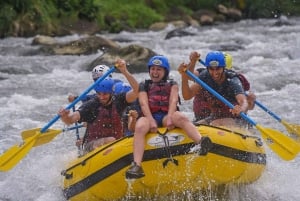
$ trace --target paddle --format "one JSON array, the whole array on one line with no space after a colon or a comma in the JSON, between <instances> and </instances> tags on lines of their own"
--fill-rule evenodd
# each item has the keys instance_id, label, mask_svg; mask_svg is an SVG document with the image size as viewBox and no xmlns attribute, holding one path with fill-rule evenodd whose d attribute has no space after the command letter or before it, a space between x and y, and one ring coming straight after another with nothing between
<instances>
[{"instance_id":1,"label":"paddle","mask_svg":"<svg viewBox=\"0 0 300 201\"><path fill-rule=\"evenodd\" d=\"M255 100L255 104L257 105L278 121L284 125L289 133L291 134L295 134L299 136L300 136L300 125L288 123L288 122L280 118L279 116L274 113L261 103L259 101ZM200 59L199 58L199 62L203 65L206 66L204 61Z\"/></svg>"},{"instance_id":2,"label":"paddle","mask_svg":"<svg viewBox=\"0 0 300 201\"><path fill-rule=\"evenodd\" d=\"M259 101L255 100L255 104L257 105L265 111L274 118L285 126L287 130L290 134L295 134L299 136L300 136L300 125L292 124L289 123L284 120L282 120L279 116L274 113L261 103Z\"/></svg>"},{"instance_id":3,"label":"paddle","mask_svg":"<svg viewBox=\"0 0 300 201\"><path fill-rule=\"evenodd\" d=\"M263 138L268 146L279 156L283 159L286 160L291 160L295 158L300 151L300 146L298 143L276 130L268 128L265 128L258 124L249 117L244 113L243 112L239 115L244 119L257 128L261 133ZM200 85L207 90L225 104L232 109L234 106L227 100L210 87L204 82L188 70L185 70L186 74L192 78Z\"/></svg>"},{"instance_id":4,"label":"paddle","mask_svg":"<svg viewBox=\"0 0 300 201\"><path fill-rule=\"evenodd\" d=\"M57 113L57 115L41 129L34 129L23 132L27 133L26 135L30 135L28 134L29 132L32 136L33 137L26 138L21 144L17 144L13 146L10 148L0 156L0 171L7 171L13 168L31 149L35 144L36 142L43 133L47 132L48 128L57 121L60 117ZM116 69L113 67L108 71L89 87L79 96L70 104L64 109L70 109L91 91L95 86L101 82ZM53 138L52 139L60 132L51 130L50 129L48 138L46 138L51 140L49 136L53 136Z\"/></svg>"},{"instance_id":5,"label":"paddle","mask_svg":"<svg viewBox=\"0 0 300 201\"><path fill-rule=\"evenodd\" d=\"M49 142L59 134L59 133L68 131L76 129L76 132L79 128L83 127L83 124L78 125L71 127L66 128L58 130L56 129L49 129L41 135L39 135L34 144L33 147L39 146L45 144ZM24 131L21 133L23 141L33 136L38 132L40 132L41 128L37 128L33 129Z\"/></svg>"}]
</instances>

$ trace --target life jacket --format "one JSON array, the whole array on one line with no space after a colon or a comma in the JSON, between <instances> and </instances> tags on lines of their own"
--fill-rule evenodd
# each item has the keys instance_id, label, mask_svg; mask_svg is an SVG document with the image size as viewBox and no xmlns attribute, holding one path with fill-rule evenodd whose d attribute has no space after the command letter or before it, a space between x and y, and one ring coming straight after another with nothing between
<instances>
[{"instance_id":1,"label":"life jacket","mask_svg":"<svg viewBox=\"0 0 300 201\"><path fill-rule=\"evenodd\" d=\"M151 113L160 112L158 111L168 112L169 106L169 100L171 91L172 83L173 82L167 81L163 81L158 83L154 83L150 80L146 80L145 83L145 89L147 93L149 106Z\"/></svg>"},{"instance_id":2,"label":"life jacket","mask_svg":"<svg viewBox=\"0 0 300 201\"><path fill-rule=\"evenodd\" d=\"M214 96L209 93L209 92L205 90L198 93L194 96L193 105L194 115L196 120L199 120L208 117L210 114L212 110L216 118L222 116L227 117L232 117L232 114L228 111L230 111L230 108L221 101L217 100ZM247 91L250 89L250 85L247 79L242 74L234 72L235 71L229 70L225 70L226 77L230 79L234 77L238 77L242 84L244 90ZM200 74L201 72L206 69L197 69ZM238 103L234 102L232 103L236 104Z\"/></svg>"},{"instance_id":3,"label":"life jacket","mask_svg":"<svg viewBox=\"0 0 300 201\"><path fill-rule=\"evenodd\" d=\"M87 129L87 133L86 138L87 142L89 142L96 139L106 137L114 137L117 139L121 138L123 135L123 125L121 121L121 112L118 111L117 107L116 102L113 101L111 105L107 106L103 106L101 103L99 107L98 108L98 113L96 119L92 122L88 124Z\"/></svg>"},{"instance_id":4,"label":"life jacket","mask_svg":"<svg viewBox=\"0 0 300 201\"><path fill-rule=\"evenodd\" d=\"M242 84L244 91L249 91L250 89L250 84L249 82L243 74L235 72L235 71L230 70L226 70L225 72L227 77L229 78L238 77Z\"/></svg>"},{"instance_id":5,"label":"life jacket","mask_svg":"<svg viewBox=\"0 0 300 201\"><path fill-rule=\"evenodd\" d=\"M203 91L201 91L195 95L193 101L193 109L196 122L197 121L201 119L203 119L209 116L211 112L210 109L209 104L205 96Z\"/></svg>"},{"instance_id":6,"label":"life jacket","mask_svg":"<svg viewBox=\"0 0 300 201\"><path fill-rule=\"evenodd\" d=\"M242 85L244 89L244 91L249 91L250 89L250 84L244 75L240 73L237 74L237 75L242 84Z\"/></svg>"},{"instance_id":7,"label":"life jacket","mask_svg":"<svg viewBox=\"0 0 300 201\"><path fill-rule=\"evenodd\" d=\"M230 108L225 104L209 92L207 90L203 90L203 94L202 95L206 101L209 106L212 116L211 116L213 121L213 119L224 118L235 118L235 116L230 112ZM215 85L216 88L213 87L216 92L218 93L234 105L238 104L237 103L236 99L230 95L232 92L229 86L229 80L238 75L233 71L224 70L227 79L223 82L221 86ZM203 81L207 83L208 82L210 82L209 73L207 72L206 76L205 76Z\"/></svg>"},{"instance_id":8,"label":"life jacket","mask_svg":"<svg viewBox=\"0 0 300 201\"><path fill-rule=\"evenodd\" d=\"M212 120L214 119L225 118L234 118L237 116L235 116L230 112L230 108L225 104L221 101L217 99L212 99L210 103L210 108L212 116L213 117ZM234 105L237 104L235 101Z\"/></svg>"},{"instance_id":9,"label":"life jacket","mask_svg":"<svg viewBox=\"0 0 300 201\"><path fill-rule=\"evenodd\" d=\"M209 116L211 112L210 109L208 102L204 95L203 91L201 89L201 91L197 93L194 97L193 102L193 108L195 119L195 121L197 121L205 118ZM199 74L203 71L207 69L208 68L199 68L195 70L198 71Z\"/></svg>"}]
</instances>

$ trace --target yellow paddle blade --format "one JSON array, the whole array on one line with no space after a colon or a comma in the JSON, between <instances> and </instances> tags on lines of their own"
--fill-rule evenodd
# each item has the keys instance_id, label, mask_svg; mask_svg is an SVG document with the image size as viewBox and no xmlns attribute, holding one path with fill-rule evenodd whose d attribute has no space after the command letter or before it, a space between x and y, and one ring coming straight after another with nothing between
<instances>
[{"instance_id":1,"label":"yellow paddle blade","mask_svg":"<svg viewBox=\"0 0 300 201\"><path fill-rule=\"evenodd\" d=\"M281 120L281 123L286 127L287 131L291 134L295 134L299 136L300 136L300 125L292 124L289 123L283 120Z\"/></svg>"},{"instance_id":2,"label":"yellow paddle blade","mask_svg":"<svg viewBox=\"0 0 300 201\"><path fill-rule=\"evenodd\" d=\"M297 142L280 132L276 130L268 128L265 128L259 125L256 125L256 127L261 133L263 138L268 146L283 159L288 161L294 159L300 151L300 146Z\"/></svg>"},{"instance_id":3,"label":"yellow paddle blade","mask_svg":"<svg viewBox=\"0 0 300 201\"><path fill-rule=\"evenodd\" d=\"M4 154L0 156L0 171L7 171L11 169L23 158L24 158L27 153L28 153L35 143L36 139L38 138L39 134L37 134L33 136L26 139L23 143L19 144L17 144L13 146L5 152L4 153Z\"/></svg>"},{"instance_id":4,"label":"yellow paddle blade","mask_svg":"<svg viewBox=\"0 0 300 201\"><path fill-rule=\"evenodd\" d=\"M49 142L53 139L60 133L62 132L62 130L50 129L47 130L47 131L39 135L35 142L33 146L35 147L38 146L45 144ZM22 135L22 139L24 140L33 136L40 132L41 128L34 128L36 129L27 130L22 132L21 135Z\"/></svg>"}]
</instances>

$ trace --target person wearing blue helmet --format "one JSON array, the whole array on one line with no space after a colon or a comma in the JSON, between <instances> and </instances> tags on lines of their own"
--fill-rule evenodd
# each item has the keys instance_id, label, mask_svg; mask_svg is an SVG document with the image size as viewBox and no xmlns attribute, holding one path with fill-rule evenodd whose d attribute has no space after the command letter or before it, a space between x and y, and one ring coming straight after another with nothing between
<instances>
[{"instance_id":1,"label":"person wearing blue helmet","mask_svg":"<svg viewBox=\"0 0 300 201\"><path fill-rule=\"evenodd\" d=\"M175 81L168 79L170 70L170 66L168 60L165 56L160 55L150 58L148 65L150 80L146 80L140 83L138 97L139 102L142 112L142 116L137 120L135 129L134 138L133 156L134 158L132 165L126 172L126 179L136 179L146 176L141 165L144 153L145 137L148 132L158 132L158 127L165 127L169 130L173 129L176 127L182 128L187 134L197 144L201 144L202 149L197 152L201 155L207 154L208 148L211 144L209 137L202 137L195 126L193 124L185 115L178 110L178 103L179 99L178 90L178 85Z\"/></svg>"},{"instance_id":2,"label":"person wearing blue helmet","mask_svg":"<svg viewBox=\"0 0 300 201\"><path fill-rule=\"evenodd\" d=\"M96 82L98 78L102 77L102 76L110 70L110 67L106 66L108 65L98 65L93 68L91 74L92 72L92 78L94 82ZM83 102L88 101L96 96L96 94L88 94L80 100ZM78 96L77 95L69 94L68 96L68 100L69 102L73 102ZM118 79L113 79L112 77L112 74L111 74L107 77L111 78L114 80L115 83L122 82L122 81Z\"/></svg>"},{"instance_id":3,"label":"person wearing blue helmet","mask_svg":"<svg viewBox=\"0 0 300 201\"><path fill-rule=\"evenodd\" d=\"M113 89L114 94L119 94L121 93L130 91L132 89L130 85L127 83L122 82L118 82L114 84Z\"/></svg>"},{"instance_id":4,"label":"person wearing blue helmet","mask_svg":"<svg viewBox=\"0 0 300 201\"><path fill-rule=\"evenodd\" d=\"M205 62L206 69L201 72L198 77L218 93L234 105L234 109L231 109L213 95L196 83L189 85L188 81L189 77L183 70L188 69L193 72L196 61L198 61L200 54L196 53L190 56L191 61L190 64L181 63L177 70L181 73L182 83L182 95L185 100L189 100L196 96L197 94L202 93L201 95L205 98L205 102L207 103L210 110L210 115L204 119L197 122L199 124L209 124L217 126L242 126L249 125L238 115L242 112L247 112L249 108L248 109L248 104L242 84L239 78L225 69L226 65L225 57L223 53L219 51L213 51L208 53L206 57Z\"/></svg>"},{"instance_id":5,"label":"person wearing blue helmet","mask_svg":"<svg viewBox=\"0 0 300 201\"><path fill-rule=\"evenodd\" d=\"M231 77L235 76L239 78L242 84L244 91L248 91L247 99L248 103L248 110L252 110L254 108L254 104L256 97L254 93L250 91L250 84L249 82L243 74L235 72L233 69L232 64L232 57L229 53L225 52L222 52L225 58L225 68L224 72L229 76L227 77ZM193 102L194 120L195 124L199 124L199 122L204 122L200 120L207 118L210 116L210 110L209 105L205 96L205 90L200 90L194 97ZM195 71L194 69L199 60L200 56L199 52L193 51L189 55L190 61L188 65L189 66L189 70L193 72L197 76L199 76L201 72L206 70L206 64L202 62L199 63L203 64L198 68Z\"/></svg>"},{"instance_id":6,"label":"person wearing blue helmet","mask_svg":"<svg viewBox=\"0 0 300 201\"><path fill-rule=\"evenodd\" d=\"M83 139L84 150L87 152L94 150L95 148L123 137L123 133L122 114L126 107L136 100L138 91L138 83L134 77L128 72L125 61L121 59L117 59L116 66L118 66L118 70L123 74L128 81L132 89L130 91L124 92L114 95L113 88L115 82L112 78L107 78L103 80L95 86L96 96L93 98L83 103L76 111L72 113L68 110L61 108L58 113L61 117L61 120L68 125L77 122L87 122L87 126L86 133Z\"/></svg>"}]
</instances>

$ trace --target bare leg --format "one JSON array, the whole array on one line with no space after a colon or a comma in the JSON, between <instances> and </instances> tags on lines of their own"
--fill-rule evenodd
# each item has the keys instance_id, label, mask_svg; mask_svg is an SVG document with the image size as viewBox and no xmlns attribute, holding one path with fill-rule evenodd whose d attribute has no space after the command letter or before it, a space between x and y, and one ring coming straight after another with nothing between
<instances>
[{"instance_id":1,"label":"bare leg","mask_svg":"<svg viewBox=\"0 0 300 201\"><path fill-rule=\"evenodd\" d=\"M131 166L126 172L126 178L129 179L137 179L145 176L145 174L141 166L141 164L143 157L145 146L145 137L148 132L150 129L150 123L148 119L144 117L140 117L136 123L135 131L134 136L134 145L133 149L134 153L133 152L134 157L134 161Z\"/></svg>"},{"instance_id":2,"label":"bare leg","mask_svg":"<svg viewBox=\"0 0 300 201\"><path fill-rule=\"evenodd\" d=\"M150 129L150 125L148 119L144 117L140 117L142 118L139 118L136 124L136 126L134 136L134 162L136 162L136 164L140 166L143 158L145 143L145 137L148 132Z\"/></svg>"},{"instance_id":3,"label":"bare leg","mask_svg":"<svg viewBox=\"0 0 300 201\"><path fill-rule=\"evenodd\" d=\"M200 142L201 138L201 135L197 129L193 124L185 115L178 111L177 111L172 115L172 119L173 123L176 127L182 128L187 134L196 144Z\"/></svg>"}]
</instances>

